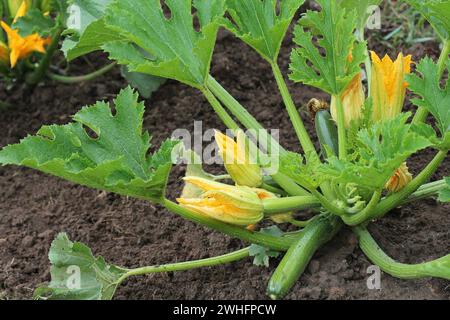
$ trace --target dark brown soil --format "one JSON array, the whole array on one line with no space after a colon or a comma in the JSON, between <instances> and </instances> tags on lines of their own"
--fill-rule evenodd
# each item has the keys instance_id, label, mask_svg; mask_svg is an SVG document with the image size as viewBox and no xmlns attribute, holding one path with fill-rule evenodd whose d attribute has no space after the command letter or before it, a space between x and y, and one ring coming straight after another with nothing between
<instances>
[{"instance_id":1,"label":"dark brown soil","mask_svg":"<svg viewBox=\"0 0 450 320\"><path fill-rule=\"evenodd\" d=\"M14 167L1 167L0 173L0 299L30 299L35 287L49 280L49 265L47 254L51 242L58 232L66 231L72 239L87 243L96 255L103 255L109 262L128 267L148 265L210 257L244 247L243 243L184 220L158 206L145 202L85 188L29 169ZM344 230L330 243L318 252L309 268L287 298L292 299L450 299L450 282L442 280L400 280L383 273L381 290L368 290L366 285L368 261L358 247L356 240L350 231ZM276 261L272 261L270 268L256 267L248 260L220 267L135 278L126 282L117 292L116 299L264 299L267 282L276 265ZM49 83L33 90L15 88L11 93L1 88L0 97L14 104L14 108L0 113L0 147L17 142L29 133L34 133L43 124L66 123L81 106L103 99L111 99L125 84L117 70L92 82L69 86ZM211 72L268 128L280 128L282 144L298 151L298 143L289 122L269 67L252 50L225 33L221 33ZM371 226L371 231L388 254L402 262L417 263L449 254L450 242L450 205L437 205L436 200L427 200L395 210ZM177 128L192 129L194 120L203 120L204 128L223 128L200 92L169 80L147 103L145 127L153 133L155 145ZM297 106L303 105L319 92L297 85L289 85ZM413 157L409 164L413 172L417 173L432 156L432 151ZM183 168L174 168L170 196L175 197L179 189ZM279 62L286 73L290 45L285 45ZM446 161L434 179L449 175L449 161ZM77 61L75 71L81 72L86 65L84 61ZM94 55L96 66L106 62L105 57ZM423 48L414 48L415 58L424 52ZM433 54L436 48L426 49ZM306 122L311 131L311 123Z\"/></svg>"}]
</instances>

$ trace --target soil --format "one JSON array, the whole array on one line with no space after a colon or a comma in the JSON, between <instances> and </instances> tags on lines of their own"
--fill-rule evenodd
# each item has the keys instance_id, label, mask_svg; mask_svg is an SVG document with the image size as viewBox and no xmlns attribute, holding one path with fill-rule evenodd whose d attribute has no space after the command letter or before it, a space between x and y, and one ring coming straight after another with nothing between
<instances>
[{"instance_id":1,"label":"soil","mask_svg":"<svg viewBox=\"0 0 450 320\"><path fill-rule=\"evenodd\" d=\"M66 231L73 240L84 242L91 247L95 255L102 255L110 262L121 266L134 267L210 257L242 248L245 243L186 221L163 209L150 203L82 187L29 169L16 167L1 167L0 172L0 285L0 299L31 299L34 288L50 279L47 255L51 242L59 232ZM381 290L369 290L366 285L370 263L358 247L356 239L349 230L343 230L334 240L319 250L307 270L286 298L291 299L450 299L450 282L438 279L402 280L383 274ZM17 142L27 134L34 133L44 124L65 123L82 107L103 99L110 100L126 85L117 69L110 73L91 82L68 86L50 82L31 90L17 86L11 91L0 88L0 98L13 104L14 108L0 113L0 147ZM228 265L177 273L160 274L130 279L118 289L115 299L264 299L267 282L277 263L274 259L268 268L254 266L250 259ZM221 31L211 73L268 128L280 128L282 145L296 151L300 150L268 65L249 48L225 32ZM371 232L387 253L399 261L407 263L418 263L448 254L450 246L450 206L438 204L435 200L430 199L396 209L370 227ZM155 146L167 137L177 128L193 129L193 120L203 120L203 128L223 128L202 95L196 90L169 80L146 104L145 128L153 133ZM298 85L289 84L296 105L304 105L311 97L324 97L318 91ZM169 189L172 199L179 193L184 167L176 167L173 171ZM414 156L408 164L415 174L434 156L432 151ZM288 36L282 50L279 64L286 75L292 41ZM435 55L438 46L434 45L429 48L417 46L409 50L417 59L425 53ZM90 66L81 58L72 65L75 74L85 72ZM432 179L438 179L450 173L448 159ZM94 54L88 58L98 66L108 62L103 55ZM306 120L307 127L312 133L312 123ZM304 119L308 119L307 113L301 109Z\"/></svg>"}]
</instances>

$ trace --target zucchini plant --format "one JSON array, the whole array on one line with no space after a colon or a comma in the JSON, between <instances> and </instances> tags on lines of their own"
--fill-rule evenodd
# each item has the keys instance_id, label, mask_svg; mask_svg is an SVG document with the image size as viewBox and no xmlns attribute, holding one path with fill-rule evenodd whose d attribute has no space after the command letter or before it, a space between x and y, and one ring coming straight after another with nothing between
<instances>
[{"instance_id":1,"label":"zucchini plant","mask_svg":"<svg viewBox=\"0 0 450 320\"><path fill-rule=\"evenodd\" d=\"M36 290L36 297L43 299L111 299L118 285L129 277L159 272L179 271L228 263L253 256L255 264L268 265L269 257L284 256L269 282L267 292L274 299L283 298L301 275L315 252L334 237L343 227L350 228L358 237L361 248L371 261L393 276L406 279L432 277L450 280L450 255L418 265L400 264L383 252L366 228L399 206L428 197L438 197L441 202L450 201L450 178L429 182L433 175L445 159L450 148L450 87L443 74L450 69L448 45L450 32L449 20L450 4L449 0L407 1L421 11L443 39L443 50L438 63L427 57L417 63L417 72L411 73L412 57L399 54L395 60L369 52L363 33L367 8L382 1L318 0L319 10L305 12L295 25L289 77L292 81L316 88L328 94L328 101L311 101L310 106L322 152L316 149L293 100L278 64L279 51L291 23L305 0L165 0L170 18L159 0L71 0L87 17L82 29L66 40L66 54L71 59L100 49L129 71L178 81L199 90L225 125L234 132L236 139L217 132L215 137L231 183L205 172L199 162L191 161L187 168L184 190L176 202L166 197L167 182L176 155L191 160L199 156L182 147L179 141L169 139L150 155L150 134L143 131L144 105L132 89L124 89L116 98L114 115L110 104L102 102L81 109L70 124L44 126L38 133L0 151L0 164L29 167L89 187L150 201L181 217L247 242L251 246L229 254L202 260L130 269L108 263L101 257L96 257L85 244L70 241L65 233L58 235L50 249L51 281L47 286ZM218 30L225 27L258 53L270 66L303 153L297 153L284 149L268 132L209 72ZM435 158L414 177L408 170L407 161L413 155L425 149L435 150ZM416 97L412 101L419 109L415 116L402 110L408 88ZM263 156L254 155L255 142L244 133L244 129L258 130ZM308 221L297 221L294 212L313 208L316 215ZM75 266L81 271L78 286L71 285L68 268ZM297 231L283 232L276 226L285 223L293 225ZM258 225L266 220L272 223L272 228L259 229ZM436 125L424 122L426 114L431 114ZM96 133L95 139L86 132L86 127ZM278 163L277 170L267 170L274 162ZM362 74L368 75L366 87Z\"/></svg>"}]
</instances>

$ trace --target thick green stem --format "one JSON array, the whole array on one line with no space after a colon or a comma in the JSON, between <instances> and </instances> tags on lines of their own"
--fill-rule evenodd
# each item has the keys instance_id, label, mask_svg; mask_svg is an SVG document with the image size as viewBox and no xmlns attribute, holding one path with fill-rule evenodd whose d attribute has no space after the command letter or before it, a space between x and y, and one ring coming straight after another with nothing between
<instances>
[{"instance_id":1,"label":"thick green stem","mask_svg":"<svg viewBox=\"0 0 450 320\"><path fill-rule=\"evenodd\" d=\"M80 76L67 76L59 75L49 72L47 74L48 77L53 80L63 83L68 84L72 84L76 83L89 81L99 77L100 76L108 72L114 68L117 64L117 61L112 63L105 66L100 69L88 74Z\"/></svg>"},{"instance_id":2,"label":"thick green stem","mask_svg":"<svg viewBox=\"0 0 450 320\"><path fill-rule=\"evenodd\" d=\"M39 83L43 78L46 74L49 67L52 59L57 49L58 49L59 43L63 29L59 27L52 36L52 41L46 50L45 54L41 60L38 66L27 78L27 83L31 85L35 85Z\"/></svg>"},{"instance_id":3,"label":"thick green stem","mask_svg":"<svg viewBox=\"0 0 450 320\"><path fill-rule=\"evenodd\" d=\"M207 89L206 87L201 90L205 97L213 108L214 110L221 120L229 129L234 130L238 130L239 126L231 117L223 107L221 104L208 88Z\"/></svg>"},{"instance_id":4,"label":"thick green stem","mask_svg":"<svg viewBox=\"0 0 450 320\"><path fill-rule=\"evenodd\" d=\"M363 223L369 219L370 219L373 214L373 213L381 198L382 193L381 190L379 191L375 191L370 201L366 207L365 209L354 215L346 215L342 216L343 221L348 225L353 226Z\"/></svg>"},{"instance_id":5,"label":"thick green stem","mask_svg":"<svg viewBox=\"0 0 450 320\"><path fill-rule=\"evenodd\" d=\"M177 263L161 265L150 266L132 269L130 269L118 280L118 284L122 282L127 278L131 276L136 276L149 274L154 273L184 271L203 267L207 267L221 265L241 260L249 256L249 247L227 254L210 258L192 261Z\"/></svg>"},{"instance_id":6,"label":"thick green stem","mask_svg":"<svg viewBox=\"0 0 450 320\"><path fill-rule=\"evenodd\" d=\"M340 96L334 96L335 101L336 101L337 110L338 122L337 120L338 129L339 151L339 158L344 161L347 157L347 145L346 141L347 139L346 135L345 120L345 116L342 101Z\"/></svg>"},{"instance_id":7,"label":"thick green stem","mask_svg":"<svg viewBox=\"0 0 450 320\"><path fill-rule=\"evenodd\" d=\"M276 198L263 200L264 211L266 215L271 215L280 213L284 213L292 211L309 209L314 208L320 207L320 202L315 197L311 196L297 196L295 197Z\"/></svg>"},{"instance_id":8,"label":"thick green stem","mask_svg":"<svg viewBox=\"0 0 450 320\"><path fill-rule=\"evenodd\" d=\"M442 179L443 180L440 180L423 185L415 192L402 202L402 205L408 203L415 201L416 201L438 195L438 193L442 190L447 187L447 185L446 181Z\"/></svg>"},{"instance_id":9,"label":"thick green stem","mask_svg":"<svg viewBox=\"0 0 450 320\"><path fill-rule=\"evenodd\" d=\"M274 250L285 251L288 249L295 239L289 238L282 238L260 233L252 232L240 227L224 223L220 221L209 218L207 216L203 216L184 208L181 206L169 200L164 199L162 204L170 211L190 221L197 223L239 239L273 249Z\"/></svg>"},{"instance_id":10,"label":"thick green stem","mask_svg":"<svg viewBox=\"0 0 450 320\"><path fill-rule=\"evenodd\" d=\"M446 64L448 60L450 52L450 40L446 40L443 45L443 47L438 63L439 69L439 77L437 78L441 79L443 75L445 70ZM428 115L428 112L426 108L420 107L417 111L413 119L413 123L416 124L420 123L425 122Z\"/></svg>"},{"instance_id":11,"label":"thick green stem","mask_svg":"<svg viewBox=\"0 0 450 320\"><path fill-rule=\"evenodd\" d=\"M428 262L417 264L405 264L397 262L387 255L379 246L367 230L362 227L354 227L353 230L359 238L359 244L362 250L371 261L378 266L385 272L395 277L406 279L416 279L428 277L435 277L450 280L450 254L439 259Z\"/></svg>"},{"instance_id":12,"label":"thick green stem","mask_svg":"<svg viewBox=\"0 0 450 320\"><path fill-rule=\"evenodd\" d=\"M303 188L297 184L291 179L282 173L280 172L279 172L271 176L276 183L291 196L308 196L311 194Z\"/></svg>"},{"instance_id":13,"label":"thick green stem","mask_svg":"<svg viewBox=\"0 0 450 320\"><path fill-rule=\"evenodd\" d=\"M399 205L404 201L430 179L430 178L444 160L445 160L447 153L446 151L439 151L432 161L424 168L422 172L413 179L405 188L398 192L388 197L380 202L374 211L374 214L371 218L373 219L381 217L391 210Z\"/></svg>"},{"instance_id":14,"label":"thick green stem","mask_svg":"<svg viewBox=\"0 0 450 320\"><path fill-rule=\"evenodd\" d=\"M318 157L318 155L307 131L300 116L292 98L290 94L284 78L280 69L277 63L271 63L272 69L277 83L282 97L295 131L297 135L302 147L304 152L313 154Z\"/></svg>"},{"instance_id":15,"label":"thick green stem","mask_svg":"<svg viewBox=\"0 0 450 320\"><path fill-rule=\"evenodd\" d=\"M257 137L260 144L267 150L270 155L272 148L277 148L281 152L285 152L284 148L280 145L250 113L224 88L209 74L206 84L209 90L217 97L236 119L238 119L247 129L252 130L256 130L259 136Z\"/></svg>"},{"instance_id":16,"label":"thick green stem","mask_svg":"<svg viewBox=\"0 0 450 320\"><path fill-rule=\"evenodd\" d=\"M346 213L344 209L338 207L332 203L329 199L322 195L319 191L315 190L312 190L311 193L321 204L326 210L338 216L344 216Z\"/></svg>"}]
</instances>

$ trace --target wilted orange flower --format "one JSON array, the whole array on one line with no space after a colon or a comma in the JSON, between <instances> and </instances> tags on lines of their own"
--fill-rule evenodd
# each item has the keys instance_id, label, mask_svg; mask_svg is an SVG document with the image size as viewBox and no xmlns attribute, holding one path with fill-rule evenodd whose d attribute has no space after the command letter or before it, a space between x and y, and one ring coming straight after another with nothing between
<instances>
[{"instance_id":1,"label":"wilted orange flower","mask_svg":"<svg viewBox=\"0 0 450 320\"><path fill-rule=\"evenodd\" d=\"M408 84L405 80L405 76L411 72L412 59L411 55L404 57L401 52L395 62L387 55L381 60L376 53L372 51L371 53L373 69L371 82L373 105L373 120L376 121L389 119L393 118L399 114L403 108L406 91Z\"/></svg>"},{"instance_id":2,"label":"wilted orange flower","mask_svg":"<svg viewBox=\"0 0 450 320\"><path fill-rule=\"evenodd\" d=\"M406 163L403 163L401 167L399 169L398 168L394 174L386 184L385 188L389 191L392 192L397 192L401 190L412 180L412 176L410 172L408 170Z\"/></svg>"}]
</instances>

